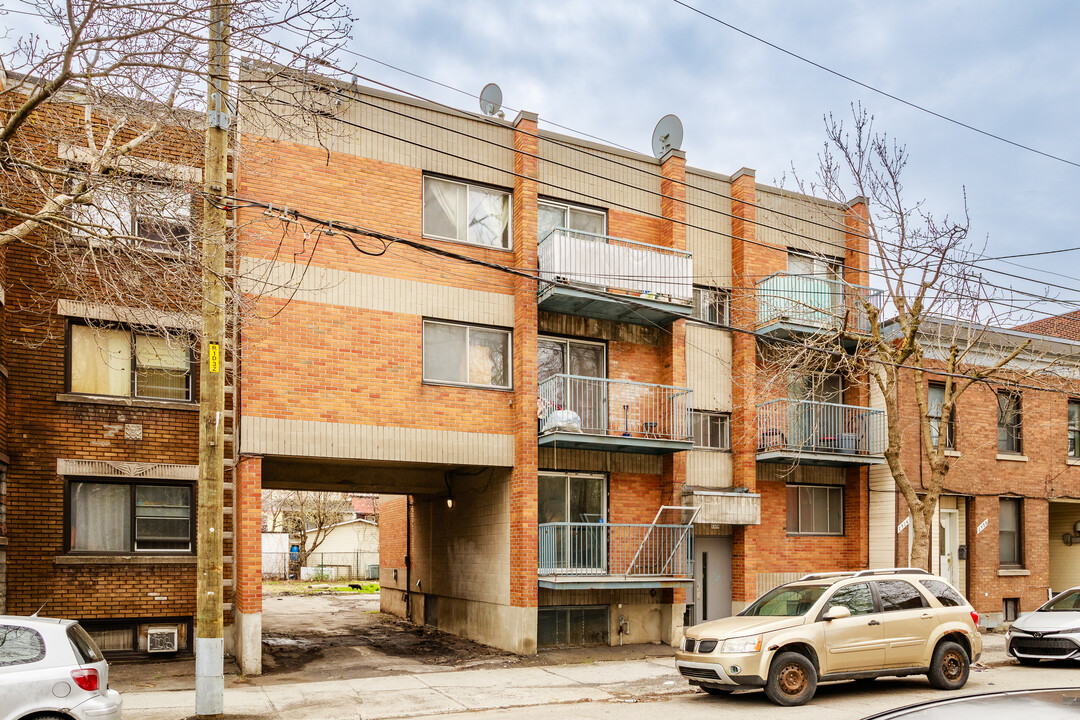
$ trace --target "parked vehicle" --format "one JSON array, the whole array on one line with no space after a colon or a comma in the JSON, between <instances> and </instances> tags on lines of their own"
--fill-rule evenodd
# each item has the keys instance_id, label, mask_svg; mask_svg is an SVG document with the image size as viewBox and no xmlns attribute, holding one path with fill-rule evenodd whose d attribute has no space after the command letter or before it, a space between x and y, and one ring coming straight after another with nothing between
<instances>
[{"instance_id":1,"label":"parked vehicle","mask_svg":"<svg viewBox=\"0 0 1080 720\"><path fill-rule=\"evenodd\" d=\"M959 690L967 681L971 664L980 658L983 644L977 628L978 614L956 589L945 580L918 569L896 568L855 572L813 574L767 592L734 617L707 622L687 629L675 660L681 674L710 694L723 695L741 688L764 688L766 696L779 705L801 705L813 698L818 681L825 681L925 674L933 687Z\"/></svg>"},{"instance_id":2,"label":"parked vehicle","mask_svg":"<svg viewBox=\"0 0 1080 720\"><path fill-rule=\"evenodd\" d=\"M120 720L122 703L119 693L108 688L108 664L94 641L76 621L38 617L0 616L0 720L18 720L32 716L37 720Z\"/></svg>"},{"instance_id":3,"label":"parked vehicle","mask_svg":"<svg viewBox=\"0 0 1080 720\"><path fill-rule=\"evenodd\" d=\"M1006 651L1024 665L1033 665L1044 659L1057 660L1080 658L1080 585L1060 593L1036 610L1017 619L1006 634Z\"/></svg>"}]
</instances>

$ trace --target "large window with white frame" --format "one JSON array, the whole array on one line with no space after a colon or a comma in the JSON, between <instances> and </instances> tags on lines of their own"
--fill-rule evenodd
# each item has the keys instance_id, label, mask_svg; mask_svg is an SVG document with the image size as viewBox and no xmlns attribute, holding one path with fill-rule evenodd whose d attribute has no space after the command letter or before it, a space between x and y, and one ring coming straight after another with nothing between
<instances>
[{"instance_id":1,"label":"large window with white frame","mask_svg":"<svg viewBox=\"0 0 1080 720\"><path fill-rule=\"evenodd\" d=\"M69 392L84 394L182 401L192 401L191 353L183 339L178 337L166 337L115 326L98 327L72 323L69 327L68 370Z\"/></svg>"},{"instance_id":2,"label":"large window with white frame","mask_svg":"<svg viewBox=\"0 0 1080 720\"><path fill-rule=\"evenodd\" d=\"M724 289L695 286L693 290L693 302L691 318L712 324L729 325L729 318L730 292Z\"/></svg>"},{"instance_id":3,"label":"large window with white frame","mask_svg":"<svg viewBox=\"0 0 1080 720\"><path fill-rule=\"evenodd\" d=\"M601 211L565 203L549 200L539 200L538 205L538 241L544 241L556 227L598 235L606 235L606 214Z\"/></svg>"},{"instance_id":4,"label":"large window with white frame","mask_svg":"<svg viewBox=\"0 0 1080 720\"><path fill-rule=\"evenodd\" d=\"M510 249L512 245L511 218L511 193L507 191L434 177L425 177L423 181L423 236L501 249Z\"/></svg>"},{"instance_id":5,"label":"large window with white frame","mask_svg":"<svg viewBox=\"0 0 1080 720\"><path fill-rule=\"evenodd\" d=\"M691 422L693 433L693 444L696 449L730 450L730 415L725 413L691 410Z\"/></svg>"},{"instance_id":6,"label":"large window with white frame","mask_svg":"<svg viewBox=\"0 0 1080 720\"><path fill-rule=\"evenodd\" d=\"M73 552L110 553L191 553L194 547L193 488L191 484L168 484L145 481L101 481L88 479L69 482L68 502L68 549Z\"/></svg>"},{"instance_id":7,"label":"large window with white frame","mask_svg":"<svg viewBox=\"0 0 1080 720\"><path fill-rule=\"evenodd\" d=\"M83 237L99 243L108 240L137 249L168 256L190 255L194 250L192 230L192 215L193 195L185 189L165 183L135 178L104 183L94 194L94 204L77 204L73 209L73 220L84 225L74 230L75 237Z\"/></svg>"},{"instance_id":8,"label":"large window with white frame","mask_svg":"<svg viewBox=\"0 0 1080 720\"><path fill-rule=\"evenodd\" d=\"M787 484L787 533L806 535L844 535L844 486Z\"/></svg>"},{"instance_id":9,"label":"large window with white frame","mask_svg":"<svg viewBox=\"0 0 1080 720\"><path fill-rule=\"evenodd\" d=\"M500 389L510 389L512 385L512 352L511 331L504 329L469 325L431 320L423 320L423 380L428 382Z\"/></svg>"}]
</instances>

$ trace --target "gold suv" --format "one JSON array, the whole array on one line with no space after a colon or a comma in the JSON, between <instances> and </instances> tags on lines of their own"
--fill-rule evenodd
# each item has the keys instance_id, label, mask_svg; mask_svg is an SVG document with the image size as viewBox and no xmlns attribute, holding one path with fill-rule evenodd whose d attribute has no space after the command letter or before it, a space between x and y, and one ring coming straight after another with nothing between
<instances>
[{"instance_id":1,"label":"gold suv","mask_svg":"<svg viewBox=\"0 0 1080 720\"><path fill-rule=\"evenodd\" d=\"M898 568L855 572L813 574L771 590L735 616L689 627L675 656L681 675L711 694L726 694L741 688L763 687L767 696L778 705L801 705L812 699L819 681L825 681L925 674L934 688L959 690L967 681L971 664L981 657L982 641L977 628L978 614L956 589L941 578L918 569Z\"/></svg>"}]
</instances>

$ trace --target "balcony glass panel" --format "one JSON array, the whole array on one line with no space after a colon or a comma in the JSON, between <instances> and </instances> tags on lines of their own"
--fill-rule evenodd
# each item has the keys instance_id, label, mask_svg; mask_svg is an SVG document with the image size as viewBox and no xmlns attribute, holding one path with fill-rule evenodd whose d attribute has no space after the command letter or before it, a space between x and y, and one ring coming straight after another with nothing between
<instances>
[{"instance_id":1,"label":"balcony glass panel","mask_svg":"<svg viewBox=\"0 0 1080 720\"><path fill-rule=\"evenodd\" d=\"M763 327L774 324L781 323L812 331L845 329L858 334L869 334L869 323L863 300L879 307L883 295L882 291L867 287L852 285L840 280L817 276L777 273L757 283L756 290L758 305L758 326Z\"/></svg>"}]
</instances>

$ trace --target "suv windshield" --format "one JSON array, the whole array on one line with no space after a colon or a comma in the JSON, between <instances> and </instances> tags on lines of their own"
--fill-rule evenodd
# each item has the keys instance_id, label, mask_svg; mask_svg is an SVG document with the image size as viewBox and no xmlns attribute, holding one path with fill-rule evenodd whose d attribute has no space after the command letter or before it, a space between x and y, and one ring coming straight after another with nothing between
<instances>
[{"instance_id":1,"label":"suv windshield","mask_svg":"<svg viewBox=\"0 0 1080 720\"><path fill-rule=\"evenodd\" d=\"M1060 597L1055 599L1038 609L1038 612L1063 611L1075 611L1080 610L1080 590L1075 590L1065 594Z\"/></svg>"},{"instance_id":2,"label":"suv windshield","mask_svg":"<svg viewBox=\"0 0 1080 720\"><path fill-rule=\"evenodd\" d=\"M827 588L827 585L805 585L801 586L782 586L774 589L759 598L738 615L742 616L800 616L806 614Z\"/></svg>"}]
</instances>

